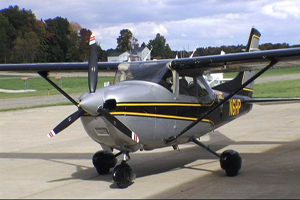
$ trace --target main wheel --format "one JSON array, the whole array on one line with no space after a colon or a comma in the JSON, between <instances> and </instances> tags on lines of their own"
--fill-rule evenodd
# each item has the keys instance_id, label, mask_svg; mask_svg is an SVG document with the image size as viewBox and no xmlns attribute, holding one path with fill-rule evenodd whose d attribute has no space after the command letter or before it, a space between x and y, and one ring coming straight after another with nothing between
<instances>
[{"instance_id":1,"label":"main wheel","mask_svg":"<svg viewBox=\"0 0 300 200\"><path fill-rule=\"evenodd\" d=\"M118 165L114 168L113 175L113 179L115 183L116 183L119 188L126 188L132 184L134 179L136 178L136 174L135 173L132 169L127 163L123 161L120 165Z\"/></svg>"},{"instance_id":2,"label":"main wheel","mask_svg":"<svg viewBox=\"0 0 300 200\"><path fill-rule=\"evenodd\" d=\"M242 164L242 159L240 155L237 151L231 150L227 150L223 152L220 157L220 164L222 169L226 171L227 176L236 176L241 168Z\"/></svg>"},{"instance_id":3,"label":"main wheel","mask_svg":"<svg viewBox=\"0 0 300 200\"><path fill-rule=\"evenodd\" d=\"M95 153L92 160L93 162L93 164L97 171L99 175L109 174L110 168L112 168L116 165L117 161L118 160L114 157L113 153L106 151L99 151Z\"/></svg>"}]
</instances>

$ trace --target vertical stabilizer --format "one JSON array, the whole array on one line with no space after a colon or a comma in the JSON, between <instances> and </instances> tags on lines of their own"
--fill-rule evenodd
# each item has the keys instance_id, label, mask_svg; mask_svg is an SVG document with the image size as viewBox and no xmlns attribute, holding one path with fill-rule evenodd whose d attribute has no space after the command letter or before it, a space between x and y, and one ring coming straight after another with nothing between
<instances>
[{"instance_id":1,"label":"vertical stabilizer","mask_svg":"<svg viewBox=\"0 0 300 200\"><path fill-rule=\"evenodd\" d=\"M223 84L217 86L212 89L231 93L235 91L243 84L253 76L254 72L252 71L243 71L245 72L240 72L234 79ZM251 30L248 42L246 47L246 51L249 52L255 51L259 51L259 40L261 35L259 31L253 27ZM251 97L253 96L253 88L254 82L253 82L248 85L241 91L238 94Z\"/></svg>"},{"instance_id":2,"label":"vertical stabilizer","mask_svg":"<svg viewBox=\"0 0 300 200\"><path fill-rule=\"evenodd\" d=\"M260 37L261 35L259 31L253 27L252 27L248 41L246 48L246 52L259 51L259 43Z\"/></svg>"}]
</instances>

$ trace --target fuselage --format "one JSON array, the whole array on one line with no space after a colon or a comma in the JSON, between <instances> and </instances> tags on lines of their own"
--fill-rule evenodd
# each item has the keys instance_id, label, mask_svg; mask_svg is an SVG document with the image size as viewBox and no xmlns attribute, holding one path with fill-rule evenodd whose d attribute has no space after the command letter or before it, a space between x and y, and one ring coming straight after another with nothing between
<instances>
[{"instance_id":1,"label":"fuselage","mask_svg":"<svg viewBox=\"0 0 300 200\"><path fill-rule=\"evenodd\" d=\"M228 94L223 92L212 90L207 84L201 75L181 75L176 72L171 72L167 69L164 74L160 74L156 81L143 80L139 78L128 79L124 78L124 70L118 73L125 80L119 80L114 85L98 89L89 103L91 110L96 110L99 106L104 107L113 115L125 124L135 133L139 136L140 149L149 150L169 146L165 142L166 139L177 134L194 121L195 121L210 109L217 104ZM246 96L236 95L217 110L212 113L183 135L177 140L177 144L188 143L191 137L200 137L250 111L251 105L242 103ZM139 149L135 148L127 148L122 139L117 136L123 134L102 117L95 114L95 116L81 116L82 123L86 131L91 138L105 147L115 148L120 150L135 151ZM187 82L186 85L182 84L182 79ZM161 83L163 79L166 83ZM153 75L158 77L158 74Z\"/></svg>"}]
</instances>

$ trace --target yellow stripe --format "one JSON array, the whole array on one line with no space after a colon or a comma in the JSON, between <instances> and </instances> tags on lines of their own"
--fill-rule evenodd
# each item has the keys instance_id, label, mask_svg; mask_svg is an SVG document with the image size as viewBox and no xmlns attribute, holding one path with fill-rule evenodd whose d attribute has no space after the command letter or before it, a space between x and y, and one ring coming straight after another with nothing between
<instances>
[{"instance_id":1,"label":"yellow stripe","mask_svg":"<svg viewBox=\"0 0 300 200\"><path fill-rule=\"evenodd\" d=\"M177 119L190 120L195 121L199 118L187 117L178 116L170 115L154 114L149 113L145 113L129 112L110 112L111 115L132 115L137 116L154 117L166 118L173 119ZM214 126L215 126L213 122L211 120L207 119L204 119L201 121L210 123Z\"/></svg>"},{"instance_id":2,"label":"yellow stripe","mask_svg":"<svg viewBox=\"0 0 300 200\"><path fill-rule=\"evenodd\" d=\"M258 39L259 39L261 38L257 35L253 35L253 37L254 37Z\"/></svg>"},{"instance_id":3,"label":"yellow stripe","mask_svg":"<svg viewBox=\"0 0 300 200\"><path fill-rule=\"evenodd\" d=\"M117 106L188 106L195 107L208 106L212 106L214 104L214 100L211 104L205 104L183 103L117 103Z\"/></svg>"},{"instance_id":4,"label":"yellow stripe","mask_svg":"<svg viewBox=\"0 0 300 200\"><path fill-rule=\"evenodd\" d=\"M247 91L254 92L254 90L249 88L243 88L243 90Z\"/></svg>"}]
</instances>

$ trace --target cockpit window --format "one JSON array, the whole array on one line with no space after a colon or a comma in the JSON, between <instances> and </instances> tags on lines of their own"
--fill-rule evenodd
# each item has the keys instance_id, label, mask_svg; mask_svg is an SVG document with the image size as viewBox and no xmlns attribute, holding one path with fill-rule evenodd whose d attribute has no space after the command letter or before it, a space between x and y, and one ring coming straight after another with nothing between
<instances>
[{"instance_id":1,"label":"cockpit window","mask_svg":"<svg viewBox=\"0 0 300 200\"><path fill-rule=\"evenodd\" d=\"M134 62L125 62L127 63L122 63L118 66L118 70L116 74L114 82L115 84L122 81L135 80L147 81L150 82L157 83L169 89L171 81L170 78L172 78L172 74L170 70L169 70L167 66L167 62L148 62L144 63Z\"/></svg>"},{"instance_id":2,"label":"cockpit window","mask_svg":"<svg viewBox=\"0 0 300 200\"><path fill-rule=\"evenodd\" d=\"M197 98L201 103L211 103L213 100L214 99L213 92L205 80L202 76L197 76L193 77L187 76L180 76L179 79L179 94L184 95L193 96Z\"/></svg>"}]
</instances>

